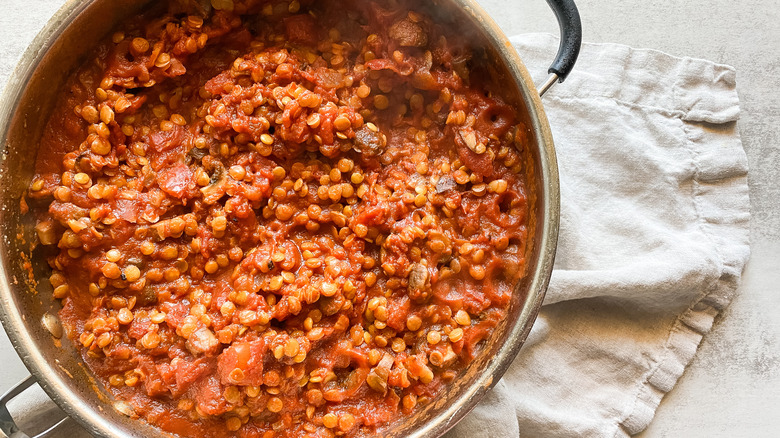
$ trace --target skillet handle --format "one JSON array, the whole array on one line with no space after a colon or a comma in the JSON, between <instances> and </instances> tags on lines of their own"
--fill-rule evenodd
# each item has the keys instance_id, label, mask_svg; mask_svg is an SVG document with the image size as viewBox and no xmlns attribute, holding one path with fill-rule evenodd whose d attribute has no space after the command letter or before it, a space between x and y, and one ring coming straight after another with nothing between
<instances>
[{"instance_id":1,"label":"skillet handle","mask_svg":"<svg viewBox=\"0 0 780 438\"><path fill-rule=\"evenodd\" d=\"M581 21L578 10L573 0L547 0L548 4L555 14L560 28L561 35L559 49L553 62L548 69L549 77L539 88L539 93L541 97L555 82L563 82L571 71L578 57L582 40L582 30Z\"/></svg>"},{"instance_id":2,"label":"skillet handle","mask_svg":"<svg viewBox=\"0 0 780 438\"><path fill-rule=\"evenodd\" d=\"M7 408L8 403L37 382L32 376L29 376L8 391L0 397L0 430L9 438L43 438L52 437L57 429L71 419L69 417L65 417L44 431L31 437L20 430Z\"/></svg>"}]
</instances>

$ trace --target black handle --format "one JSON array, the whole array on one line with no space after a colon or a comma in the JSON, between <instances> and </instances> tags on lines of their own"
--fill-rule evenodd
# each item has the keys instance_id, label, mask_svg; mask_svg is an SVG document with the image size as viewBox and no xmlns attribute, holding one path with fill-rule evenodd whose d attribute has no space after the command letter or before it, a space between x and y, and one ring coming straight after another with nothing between
<instances>
[{"instance_id":1,"label":"black handle","mask_svg":"<svg viewBox=\"0 0 780 438\"><path fill-rule=\"evenodd\" d=\"M559 48L555 59L549 68L547 72L557 74L559 82L563 82L566 78L573 68L579 54L582 40L582 31L581 22L578 10L573 0L547 0L547 2L555 14L560 27L561 35Z\"/></svg>"}]
</instances>

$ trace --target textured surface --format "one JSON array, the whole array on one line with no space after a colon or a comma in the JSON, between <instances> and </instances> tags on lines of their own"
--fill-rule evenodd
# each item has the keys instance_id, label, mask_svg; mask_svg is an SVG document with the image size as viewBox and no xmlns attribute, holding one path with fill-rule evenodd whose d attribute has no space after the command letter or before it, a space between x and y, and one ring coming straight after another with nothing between
<instances>
[{"instance_id":1,"label":"textured surface","mask_svg":"<svg viewBox=\"0 0 780 438\"><path fill-rule=\"evenodd\" d=\"M780 94L775 85L780 68L780 55L775 46L780 38L780 12L774 0L714 0L703 7L701 3L651 0L628 0L618 3L607 0L580 1L585 41L616 42L637 47L650 47L681 56L699 57L735 66L742 111L739 127L750 164L750 189L752 212L752 255L738 296L703 342L699 353L677 386L662 403L657 416L642 437L706 436L711 437L751 436L774 436L774 420L780 399L780 320L775 315L780 302L777 286L780 282L780 185L774 183L780 175ZM60 0L2 0L4 13L0 15L0 84L4 83L24 49L52 13L64 2ZM507 33L556 31L555 19L542 0L509 1L505 0L480 0ZM0 370L0 392L22 377L25 372L2 333L0 347L4 360Z\"/></svg>"}]
</instances>

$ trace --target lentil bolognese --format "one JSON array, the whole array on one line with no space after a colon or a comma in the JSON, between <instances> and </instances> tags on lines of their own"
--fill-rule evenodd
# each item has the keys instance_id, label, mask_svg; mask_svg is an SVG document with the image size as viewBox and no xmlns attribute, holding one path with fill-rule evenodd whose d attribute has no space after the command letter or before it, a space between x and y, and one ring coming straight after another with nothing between
<instances>
[{"instance_id":1,"label":"lentil bolognese","mask_svg":"<svg viewBox=\"0 0 780 438\"><path fill-rule=\"evenodd\" d=\"M109 36L67 82L45 131L27 198L38 217L36 232L48 255L54 297L62 301L60 319L93 373L120 402L120 410L173 433L191 437L356 436L373 433L429 403L473 361L482 343L505 315L516 283L524 273L528 210L523 149L526 130L511 107L488 86L489 75L473 62L469 39L435 21L417 1L211 0L210 4L182 1L152 7Z\"/></svg>"}]
</instances>

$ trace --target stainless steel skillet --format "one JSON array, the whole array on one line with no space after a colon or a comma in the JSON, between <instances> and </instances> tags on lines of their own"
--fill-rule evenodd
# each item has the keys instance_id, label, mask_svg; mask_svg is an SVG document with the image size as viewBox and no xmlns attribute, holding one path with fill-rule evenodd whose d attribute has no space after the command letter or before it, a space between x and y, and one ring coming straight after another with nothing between
<instances>
[{"instance_id":1,"label":"stainless steel skillet","mask_svg":"<svg viewBox=\"0 0 780 438\"><path fill-rule=\"evenodd\" d=\"M32 248L35 237L32 218L21 213L20 200L31 178L39 140L59 89L69 74L93 47L87 42L99 40L124 18L142 9L149 0L70 0L54 16L29 47L12 76L0 102L0 282L0 320L32 376L0 398L0 428L6 435L19 438L28 436L19 430L6 409L6 403L36 381L64 411L94 435L106 437L156 437L169 435L142 421L129 418L114 408L110 395L91 376L82 363L77 349L63 336L56 319L58 305L51 297L51 288L47 281L36 282L28 277L28 267L32 268L36 279L48 278L46 264ZM555 83L564 79L572 69L580 48L581 32L578 11L571 0L548 0L561 26L561 47L549 71L550 77L537 89L510 43L490 17L472 0L429 0L436 4L441 17L473 36L482 48L494 74L493 80L502 85L506 99L513 103L529 128L530 147L529 154L532 209L531 222L533 242L528 255L528 270L524 279L517 287L506 320L501 323L479 357L464 375L436 401L414 416L394 425L386 436L436 437L443 434L474 407L491 386L497 383L520 349L540 308L553 266L559 221L559 185L553 140L540 96ZM47 436L56 432L56 426L38 436Z\"/></svg>"}]
</instances>

